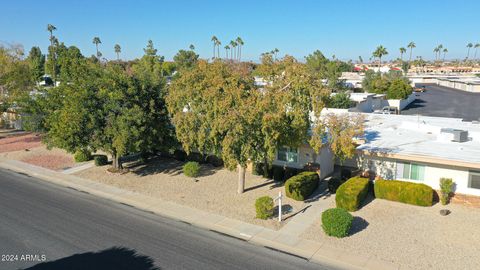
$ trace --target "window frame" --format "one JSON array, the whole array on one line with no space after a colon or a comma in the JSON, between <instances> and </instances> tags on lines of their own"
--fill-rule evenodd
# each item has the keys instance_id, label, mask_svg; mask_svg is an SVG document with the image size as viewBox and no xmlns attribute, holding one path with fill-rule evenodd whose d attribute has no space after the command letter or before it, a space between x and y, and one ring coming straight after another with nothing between
<instances>
[{"instance_id":1,"label":"window frame","mask_svg":"<svg viewBox=\"0 0 480 270\"><path fill-rule=\"evenodd\" d=\"M276 155L277 160L288 163L298 163L298 152L299 154L298 148L295 148L283 146L277 149L277 157ZM281 159L280 157L281 153L285 158L286 159Z\"/></svg>"},{"instance_id":2,"label":"window frame","mask_svg":"<svg viewBox=\"0 0 480 270\"><path fill-rule=\"evenodd\" d=\"M425 170L426 166L423 164L411 162L405 162L397 161L396 164L396 174L398 177L398 170L399 164L402 164L402 173L400 179L403 180L413 181L420 182L424 182L425 180ZM412 170L413 166L417 167L416 173L418 177L417 176L418 180L412 177L412 172L415 170ZM405 174L407 170L408 172L408 177L405 177Z\"/></svg>"},{"instance_id":3,"label":"window frame","mask_svg":"<svg viewBox=\"0 0 480 270\"><path fill-rule=\"evenodd\" d=\"M477 189L477 187L472 187L472 177L475 176L479 177L479 182L480 180L480 171L469 171L468 182L468 183L467 187L472 189L479 190L480 190L480 185Z\"/></svg>"}]
</instances>

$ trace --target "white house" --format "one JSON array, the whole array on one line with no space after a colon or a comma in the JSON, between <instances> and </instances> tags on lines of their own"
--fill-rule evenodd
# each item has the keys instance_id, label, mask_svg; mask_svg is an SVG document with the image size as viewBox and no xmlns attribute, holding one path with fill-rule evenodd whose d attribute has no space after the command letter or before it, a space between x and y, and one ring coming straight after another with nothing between
<instances>
[{"instance_id":1,"label":"white house","mask_svg":"<svg viewBox=\"0 0 480 270\"><path fill-rule=\"evenodd\" d=\"M388 115L366 114L365 143L357 147L358 155L344 164L371 171L385 179L393 179L424 183L435 189L439 190L439 178L452 178L455 183L455 193L459 196L465 195L472 196L480 196L480 124L476 122L464 122L460 119L403 115Z\"/></svg>"},{"instance_id":2,"label":"white house","mask_svg":"<svg viewBox=\"0 0 480 270\"><path fill-rule=\"evenodd\" d=\"M369 171L385 179L393 179L426 184L439 191L439 181L441 177L452 178L455 183L455 198L470 202L475 201L480 204L480 122L463 122L461 119L404 115L364 114L366 118L365 125L365 134L357 148L357 156L338 165ZM297 149L281 148L277 151L277 156L273 164L290 167L301 168L307 164L312 162L320 164L321 179L333 173L334 163L332 153L328 147L324 147L319 154L315 154L311 147L305 145ZM321 113L346 113L339 110L326 110Z\"/></svg>"}]
</instances>

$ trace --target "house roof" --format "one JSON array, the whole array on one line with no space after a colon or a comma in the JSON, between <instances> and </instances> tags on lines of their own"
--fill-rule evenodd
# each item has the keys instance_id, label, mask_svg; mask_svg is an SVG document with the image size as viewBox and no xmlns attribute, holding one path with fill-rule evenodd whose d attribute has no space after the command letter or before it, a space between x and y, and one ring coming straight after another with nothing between
<instances>
[{"instance_id":1,"label":"house roof","mask_svg":"<svg viewBox=\"0 0 480 270\"><path fill-rule=\"evenodd\" d=\"M461 119L455 118L430 117L410 115L397 115L365 114L366 118L365 129L365 143L357 147L357 150L379 155L413 157L422 158L437 163L452 164L455 162L464 166L480 168L480 124L473 122L463 122ZM464 142L453 142L450 134L441 130L446 128L464 130L468 131L468 141Z\"/></svg>"}]
</instances>

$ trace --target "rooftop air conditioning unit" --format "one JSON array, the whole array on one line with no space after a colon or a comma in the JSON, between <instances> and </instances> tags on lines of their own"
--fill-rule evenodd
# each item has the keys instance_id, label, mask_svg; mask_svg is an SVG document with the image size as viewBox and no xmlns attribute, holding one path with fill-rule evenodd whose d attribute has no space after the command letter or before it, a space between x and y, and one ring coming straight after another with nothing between
<instances>
[{"instance_id":1,"label":"rooftop air conditioning unit","mask_svg":"<svg viewBox=\"0 0 480 270\"><path fill-rule=\"evenodd\" d=\"M453 135L452 141L455 142L464 142L468 141L468 131L464 130L455 129L449 128L442 128L441 131L441 133L449 133Z\"/></svg>"}]
</instances>

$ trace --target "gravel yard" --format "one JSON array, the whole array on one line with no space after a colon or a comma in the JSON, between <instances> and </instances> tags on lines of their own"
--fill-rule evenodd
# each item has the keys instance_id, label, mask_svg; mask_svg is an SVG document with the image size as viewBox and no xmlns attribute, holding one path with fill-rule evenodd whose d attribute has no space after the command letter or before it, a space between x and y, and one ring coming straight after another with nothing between
<instances>
[{"instance_id":1,"label":"gravel yard","mask_svg":"<svg viewBox=\"0 0 480 270\"><path fill-rule=\"evenodd\" d=\"M71 155L60 149L55 149L48 150L41 142L41 137L35 134L25 134L27 135L11 136L3 138L0 138L0 157L9 159L18 160L38 166L54 170L61 170L76 165Z\"/></svg>"},{"instance_id":2,"label":"gravel yard","mask_svg":"<svg viewBox=\"0 0 480 270\"><path fill-rule=\"evenodd\" d=\"M353 213L355 217L354 226L351 236L341 239L332 238L325 235L321 227L321 221L319 220L300 236L306 239L322 242L338 248L360 255L369 255L401 265L409 269L480 269L480 220L480 209L459 205L451 204L445 207L439 204L425 208L377 199L371 202L358 211ZM451 214L447 216L441 216L438 211L445 208L451 210Z\"/></svg>"},{"instance_id":3,"label":"gravel yard","mask_svg":"<svg viewBox=\"0 0 480 270\"><path fill-rule=\"evenodd\" d=\"M285 195L283 185L277 185L271 180L264 179L247 173L246 182L246 193L237 195L237 173L222 168L218 169L208 165L202 165L201 175L195 179L184 176L182 172L183 163L172 159L159 158L151 161L145 166L132 167L131 172L123 175L113 175L106 172L107 166L101 167L94 167L75 174L79 176L125 189L185 205L250 223L264 226L278 230L281 226L275 219L265 220L256 219L254 203L258 197L266 195L276 197L281 190ZM303 209L307 205L303 202L298 202L287 198L283 202L291 207L291 214Z\"/></svg>"}]
</instances>

